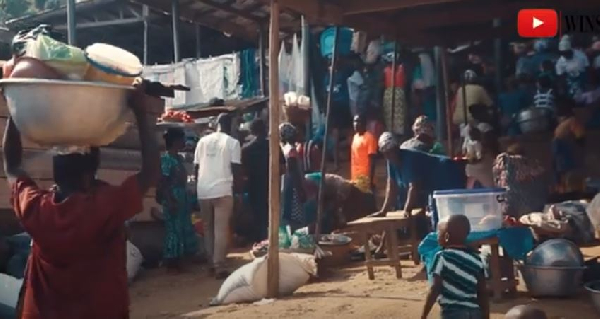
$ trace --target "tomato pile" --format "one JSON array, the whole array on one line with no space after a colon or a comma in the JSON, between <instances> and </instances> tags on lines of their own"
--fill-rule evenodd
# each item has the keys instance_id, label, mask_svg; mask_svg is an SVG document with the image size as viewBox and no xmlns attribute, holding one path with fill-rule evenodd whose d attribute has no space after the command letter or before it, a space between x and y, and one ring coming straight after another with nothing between
<instances>
[{"instance_id":1,"label":"tomato pile","mask_svg":"<svg viewBox=\"0 0 600 319\"><path fill-rule=\"evenodd\" d=\"M189 116L185 111L167 111L161 116L160 120L164 122L173 122L190 123L194 123L194 119Z\"/></svg>"}]
</instances>

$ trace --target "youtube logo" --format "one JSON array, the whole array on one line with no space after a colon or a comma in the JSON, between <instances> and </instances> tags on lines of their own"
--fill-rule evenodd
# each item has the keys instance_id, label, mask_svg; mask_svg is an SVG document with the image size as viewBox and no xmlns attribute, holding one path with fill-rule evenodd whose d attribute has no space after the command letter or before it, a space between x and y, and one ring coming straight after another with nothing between
<instances>
[{"instance_id":1,"label":"youtube logo","mask_svg":"<svg viewBox=\"0 0 600 319\"><path fill-rule=\"evenodd\" d=\"M558 15L556 11L551 9L521 9L518 14L518 32L520 37L527 38L542 38L555 37L558 32Z\"/></svg>"}]
</instances>

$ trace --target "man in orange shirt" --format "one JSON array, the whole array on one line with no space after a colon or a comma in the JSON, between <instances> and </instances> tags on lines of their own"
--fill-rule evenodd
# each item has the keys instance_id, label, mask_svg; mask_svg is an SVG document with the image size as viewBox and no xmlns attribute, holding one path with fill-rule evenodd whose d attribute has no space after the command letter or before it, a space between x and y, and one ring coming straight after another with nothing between
<instances>
[{"instance_id":1,"label":"man in orange shirt","mask_svg":"<svg viewBox=\"0 0 600 319\"><path fill-rule=\"evenodd\" d=\"M354 118L354 126L355 134L352 141L351 148L351 180L354 181L361 190L368 191L372 191L374 188L373 177L374 179L375 161L375 155L376 157L378 147L376 138L371 133L366 130L366 121L364 117L360 115L356 115Z\"/></svg>"}]
</instances>

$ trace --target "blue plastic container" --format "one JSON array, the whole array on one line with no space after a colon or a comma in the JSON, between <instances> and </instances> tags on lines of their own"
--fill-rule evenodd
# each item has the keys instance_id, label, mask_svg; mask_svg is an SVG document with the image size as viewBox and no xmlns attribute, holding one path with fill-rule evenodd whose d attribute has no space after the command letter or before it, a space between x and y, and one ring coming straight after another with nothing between
<instances>
[{"instance_id":1,"label":"blue plastic container","mask_svg":"<svg viewBox=\"0 0 600 319\"><path fill-rule=\"evenodd\" d=\"M453 215L465 215L469 220L471 224L471 232L478 232L493 231L501 228L503 220L502 211L502 206L506 190L502 188L484 188L480 189L462 189L456 190L434 191L433 198L436 200L436 204L439 220L442 221Z\"/></svg>"}]
</instances>

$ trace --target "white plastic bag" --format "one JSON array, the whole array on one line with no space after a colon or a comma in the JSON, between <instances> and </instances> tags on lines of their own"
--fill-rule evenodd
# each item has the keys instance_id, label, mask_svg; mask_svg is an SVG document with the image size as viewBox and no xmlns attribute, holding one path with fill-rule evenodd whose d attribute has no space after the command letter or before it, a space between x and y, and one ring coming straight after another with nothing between
<instances>
[{"instance_id":1,"label":"white plastic bag","mask_svg":"<svg viewBox=\"0 0 600 319\"><path fill-rule=\"evenodd\" d=\"M236 303L247 303L261 300L267 296L267 261L266 257L261 257L256 259L252 262L241 267L229 276L222 285L216 297L212 300L211 305L222 305ZM317 268L314 256L306 254L297 254L279 253L279 259L280 263L279 270L279 294L283 296L291 294L308 281L311 276L316 276L317 272Z\"/></svg>"},{"instance_id":2,"label":"white plastic bag","mask_svg":"<svg viewBox=\"0 0 600 319\"><path fill-rule=\"evenodd\" d=\"M127 252L126 267L128 279L130 283L135 277L139 271L143 262L143 257L139 249L135 246L128 240L126 246Z\"/></svg>"}]
</instances>

